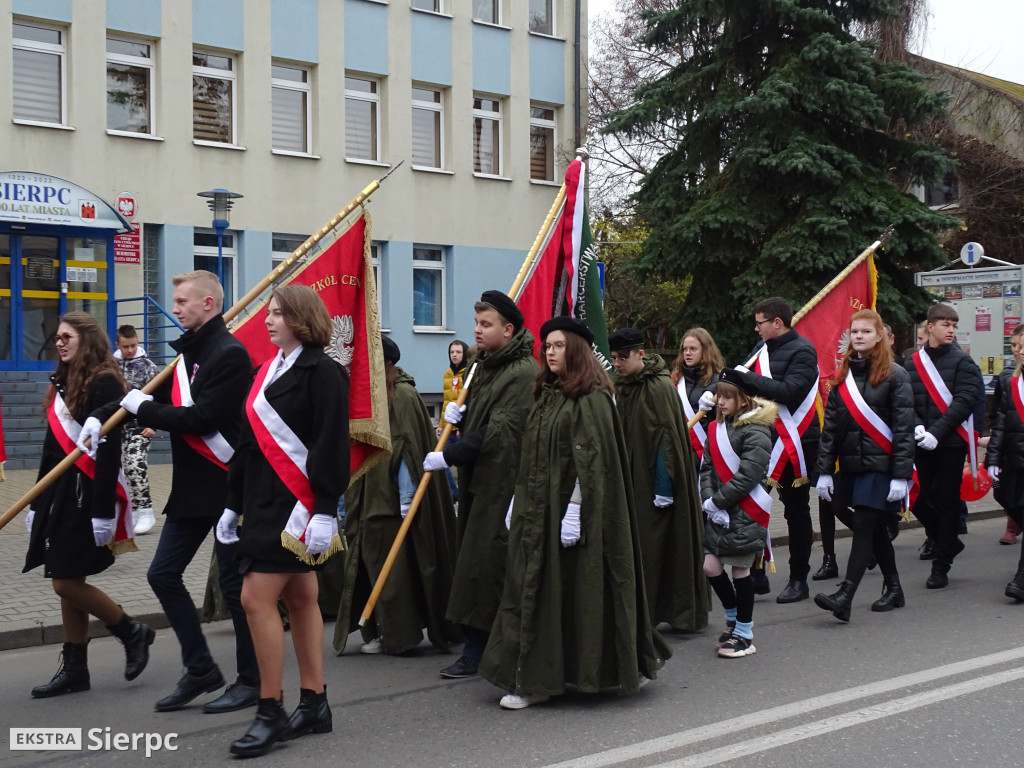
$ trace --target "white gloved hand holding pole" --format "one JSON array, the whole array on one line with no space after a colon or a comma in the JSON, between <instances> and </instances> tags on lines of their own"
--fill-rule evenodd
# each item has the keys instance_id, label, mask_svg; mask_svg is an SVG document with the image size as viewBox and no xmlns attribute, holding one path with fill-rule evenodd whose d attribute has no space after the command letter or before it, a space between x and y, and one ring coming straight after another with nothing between
<instances>
[{"instance_id":1,"label":"white gloved hand holding pole","mask_svg":"<svg viewBox=\"0 0 1024 768\"><path fill-rule=\"evenodd\" d=\"M453 425L457 424L461 421L466 410L466 405L464 404L460 407L455 402L451 402L445 407L444 414L445 421Z\"/></svg>"},{"instance_id":2,"label":"white gloved hand holding pole","mask_svg":"<svg viewBox=\"0 0 1024 768\"><path fill-rule=\"evenodd\" d=\"M101 423L96 417L88 417L83 425L82 429L76 442L76 446L82 453L95 459L98 445L104 438L100 438ZM85 445L88 438L89 445Z\"/></svg>"},{"instance_id":3,"label":"white gloved hand holding pole","mask_svg":"<svg viewBox=\"0 0 1024 768\"><path fill-rule=\"evenodd\" d=\"M449 466L445 460L442 451L433 451L426 454L423 463L423 467L424 471L433 471L447 468Z\"/></svg>"}]
</instances>

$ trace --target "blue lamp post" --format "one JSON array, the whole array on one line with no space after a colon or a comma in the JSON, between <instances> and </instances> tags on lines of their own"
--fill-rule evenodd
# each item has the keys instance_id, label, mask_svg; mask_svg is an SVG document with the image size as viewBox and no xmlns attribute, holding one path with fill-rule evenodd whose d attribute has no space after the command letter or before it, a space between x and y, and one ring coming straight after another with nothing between
<instances>
[{"instance_id":1,"label":"blue lamp post","mask_svg":"<svg viewBox=\"0 0 1024 768\"><path fill-rule=\"evenodd\" d=\"M217 232L218 252L217 275L220 282L224 286L223 263L223 232L229 225L229 216L235 200L244 196L222 188L216 188L196 194L203 198L207 198L207 203L213 214L212 226ZM225 292L225 302L227 299L227 292Z\"/></svg>"}]
</instances>

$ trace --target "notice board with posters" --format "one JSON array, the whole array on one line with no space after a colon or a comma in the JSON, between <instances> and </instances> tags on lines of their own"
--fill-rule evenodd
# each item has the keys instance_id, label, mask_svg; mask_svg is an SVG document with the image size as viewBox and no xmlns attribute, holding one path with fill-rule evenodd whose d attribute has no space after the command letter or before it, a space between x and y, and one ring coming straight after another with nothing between
<instances>
[{"instance_id":1,"label":"notice board with posters","mask_svg":"<svg viewBox=\"0 0 1024 768\"><path fill-rule=\"evenodd\" d=\"M1022 279L1024 275L1020 266L997 266L959 269L943 269L916 274L916 283L938 299L953 306L959 316L957 340L962 349L976 360L987 383L1005 367L1013 366L1014 362L1010 346L1010 335L1014 327L1021 323Z\"/></svg>"}]
</instances>

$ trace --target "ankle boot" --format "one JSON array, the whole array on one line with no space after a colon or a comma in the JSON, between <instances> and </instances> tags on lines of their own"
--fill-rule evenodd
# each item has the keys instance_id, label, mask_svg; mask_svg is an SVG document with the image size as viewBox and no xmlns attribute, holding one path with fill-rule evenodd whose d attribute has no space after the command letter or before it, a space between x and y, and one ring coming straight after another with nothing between
<instances>
[{"instance_id":1,"label":"ankle boot","mask_svg":"<svg viewBox=\"0 0 1024 768\"><path fill-rule=\"evenodd\" d=\"M83 691L90 689L90 678L87 663L87 644L64 643L60 658L60 667L49 683L34 687L31 691L32 697L43 698Z\"/></svg>"},{"instance_id":2,"label":"ankle boot","mask_svg":"<svg viewBox=\"0 0 1024 768\"><path fill-rule=\"evenodd\" d=\"M1017 525L1012 518L1007 515L1006 520L1006 528L1003 536L999 539L999 543L1003 545L1012 545L1016 543L1017 537L1021 533L1021 529Z\"/></svg>"},{"instance_id":3,"label":"ankle boot","mask_svg":"<svg viewBox=\"0 0 1024 768\"><path fill-rule=\"evenodd\" d=\"M310 733L321 734L331 732L333 727L332 713L327 701L325 685L323 693L315 693L309 689L300 689L300 700L298 706L289 719L288 726L280 741L286 741Z\"/></svg>"},{"instance_id":4,"label":"ankle boot","mask_svg":"<svg viewBox=\"0 0 1024 768\"><path fill-rule=\"evenodd\" d=\"M245 735L240 739L233 742L230 748L230 752L241 757L253 757L265 755L275 743L279 741L288 726L288 716L283 708L281 699L267 698L259 698L256 716Z\"/></svg>"},{"instance_id":5,"label":"ankle boot","mask_svg":"<svg viewBox=\"0 0 1024 768\"><path fill-rule=\"evenodd\" d=\"M123 612L122 617L116 625L107 625L107 629L120 640L124 647L126 656L125 679L131 681L138 677L148 664L149 656L149 646L155 641L155 631L147 625L139 621L133 619L127 614Z\"/></svg>"},{"instance_id":6,"label":"ankle boot","mask_svg":"<svg viewBox=\"0 0 1024 768\"><path fill-rule=\"evenodd\" d=\"M871 605L871 610L875 612L887 612L897 608L901 608L905 606L905 597L902 590L898 574L883 575L884 585L881 597Z\"/></svg>"},{"instance_id":7,"label":"ankle boot","mask_svg":"<svg viewBox=\"0 0 1024 768\"><path fill-rule=\"evenodd\" d=\"M858 586L846 579L840 586L838 591L831 595L817 594L814 599L815 604L824 609L831 611L836 618L844 622L848 622L851 614L852 600Z\"/></svg>"},{"instance_id":8,"label":"ankle boot","mask_svg":"<svg viewBox=\"0 0 1024 768\"><path fill-rule=\"evenodd\" d=\"M939 589L947 587L949 582L948 575L951 565L936 558L932 560L932 569L930 574L925 583L926 588L931 589Z\"/></svg>"},{"instance_id":9,"label":"ankle boot","mask_svg":"<svg viewBox=\"0 0 1024 768\"><path fill-rule=\"evenodd\" d=\"M1022 560L1014 577L1007 585L1005 591L1005 595L1013 599L1018 602L1024 601L1024 560Z\"/></svg>"},{"instance_id":10,"label":"ankle boot","mask_svg":"<svg viewBox=\"0 0 1024 768\"><path fill-rule=\"evenodd\" d=\"M812 580L824 580L838 577L838 568L835 554L824 554L821 566L812 577Z\"/></svg>"}]
</instances>

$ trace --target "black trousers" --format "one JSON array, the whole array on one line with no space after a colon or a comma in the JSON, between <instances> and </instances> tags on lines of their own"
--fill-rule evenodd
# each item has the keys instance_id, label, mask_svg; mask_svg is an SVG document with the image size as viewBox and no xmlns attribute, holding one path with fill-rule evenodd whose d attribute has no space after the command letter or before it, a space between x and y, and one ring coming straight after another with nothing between
<instances>
[{"instance_id":1,"label":"black trousers","mask_svg":"<svg viewBox=\"0 0 1024 768\"><path fill-rule=\"evenodd\" d=\"M796 487L791 487L795 477L791 464L784 471L780 479L778 490L779 498L783 505L788 528L790 559L789 557L790 580L806 581L810 570L810 558L812 545L813 531L810 509L810 493L813 486L809 483Z\"/></svg>"},{"instance_id":2,"label":"black trousers","mask_svg":"<svg viewBox=\"0 0 1024 768\"><path fill-rule=\"evenodd\" d=\"M932 540L936 563L948 570L954 558L963 546L958 537L960 493L961 478L968 448L964 445L955 447L939 447L931 452L918 448L915 454L915 460L920 486L920 492L912 511L924 527L928 537Z\"/></svg>"}]
</instances>

